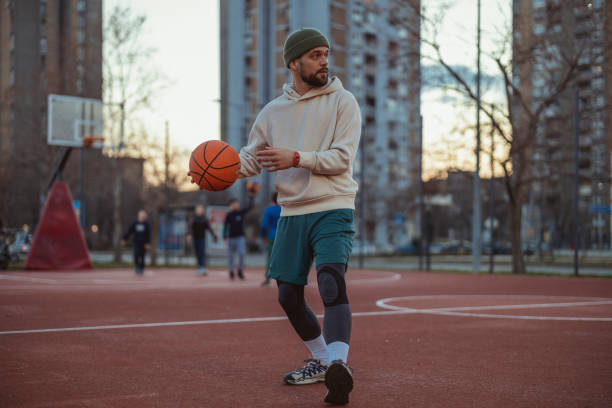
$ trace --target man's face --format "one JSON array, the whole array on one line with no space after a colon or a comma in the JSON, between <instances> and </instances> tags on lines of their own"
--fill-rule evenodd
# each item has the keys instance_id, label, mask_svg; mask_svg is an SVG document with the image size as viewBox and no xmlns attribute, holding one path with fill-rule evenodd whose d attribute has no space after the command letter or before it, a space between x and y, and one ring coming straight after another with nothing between
<instances>
[{"instance_id":1,"label":"man's face","mask_svg":"<svg viewBox=\"0 0 612 408\"><path fill-rule=\"evenodd\" d=\"M229 206L232 211L237 211L239 209L239 205L238 201L232 201Z\"/></svg>"},{"instance_id":2,"label":"man's face","mask_svg":"<svg viewBox=\"0 0 612 408\"><path fill-rule=\"evenodd\" d=\"M328 47L321 46L313 49L307 52L297 59L295 63L298 73L304 82L315 87L321 87L327 84L328 80L328 59L329 51Z\"/></svg>"},{"instance_id":3,"label":"man's face","mask_svg":"<svg viewBox=\"0 0 612 408\"><path fill-rule=\"evenodd\" d=\"M204 206L200 205L198 205L197 207L196 205L195 211L196 215L201 216L203 216L205 211L205 210Z\"/></svg>"},{"instance_id":4,"label":"man's face","mask_svg":"<svg viewBox=\"0 0 612 408\"><path fill-rule=\"evenodd\" d=\"M146 211L142 210L138 212L138 220L139 222L143 222L147 219L147 215Z\"/></svg>"}]
</instances>

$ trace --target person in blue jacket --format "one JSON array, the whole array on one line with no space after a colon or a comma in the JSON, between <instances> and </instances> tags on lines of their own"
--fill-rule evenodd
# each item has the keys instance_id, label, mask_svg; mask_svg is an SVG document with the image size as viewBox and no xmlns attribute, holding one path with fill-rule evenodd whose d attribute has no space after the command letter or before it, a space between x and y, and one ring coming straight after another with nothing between
<instances>
[{"instance_id":1,"label":"person in blue jacket","mask_svg":"<svg viewBox=\"0 0 612 408\"><path fill-rule=\"evenodd\" d=\"M144 273L146 251L150 248L151 234L151 227L147 220L147 212L144 210L140 210L137 216L137 220L133 222L124 236L121 242L122 246L133 234L133 246L135 269L135 273L138 275L143 275Z\"/></svg>"},{"instance_id":2,"label":"person in blue jacket","mask_svg":"<svg viewBox=\"0 0 612 408\"><path fill-rule=\"evenodd\" d=\"M261 223L261 235L264 241L267 242L267 251L265 275L266 279L262 284L262 286L270 286L269 268L270 258L275 239L277 227L281 212L281 208L277 202L278 193L274 192L271 198L272 204L265 209Z\"/></svg>"}]
</instances>

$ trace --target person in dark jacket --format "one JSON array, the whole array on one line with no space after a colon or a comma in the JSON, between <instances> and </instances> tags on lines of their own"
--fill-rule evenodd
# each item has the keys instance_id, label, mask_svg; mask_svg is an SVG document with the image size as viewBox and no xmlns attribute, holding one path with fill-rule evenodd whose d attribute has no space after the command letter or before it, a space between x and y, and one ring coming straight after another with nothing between
<instances>
[{"instance_id":1,"label":"person in dark jacket","mask_svg":"<svg viewBox=\"0 0 612 408\"><path fill-rule=\"evenodd\" d=\"M281 208L277 202L278 192L273 192L271 199L271 204L265 209L260 228L261 228L261 235L263 239L267 244L267 250L265 276L266 276L264 283L263 281L261 286L270 286L270 280L268 272L271 254L276 234L277 226L281 212Z\"/></svg>"},{"instance_id":2,"label":"person in dark jacket","mask_svg":"<svg viewBox=\"0 0 612 408\"><path fill-rule=\"evenodd\" d=\"M140 210L137 215L137 220L133 222L124 236L121 242L122 246L133 235L133 246L135 269L135 273L138 275L143 275L144 273L146 251L150 249L151 233L151 227L147 220L147 212L144 210Z\"/></svg>"},{"instance_id":3,"label":"person in dark jacket","mask_svg":"<svg viewBox=\"0 0 612 408\"><path fill-rule=\"evenodd\" d=\"M206 231L209 231L213 236L216 243L218 238L205 215L205 208L202 204L195 207L195 216L191 223L190 232L187 236L187 242L193 241L193 243L197 261L198 268L197 273L203 276L207 275L205 255L206 255Z\"/></svg>"},{"instance_id":4,"label":"person in dark jacket","mask_svg":"<svg viewBox=\"0 0 612 408\"><path fill-rule=\"evenodd\" d=\"M246 253L246 243L244 225L244 220L247 213L253 208L255 192L249 190L248 197L249 195L247 207L241 208L238 200L234 198L230 200L229 204L230 210L226 216L224 224L224 238L228 243L228 261L229 275L230 279L234 279L234 255L238 253L238 262L237 275L242 281L244 278L243 268L244 264L244 257Z\"/></svg>"}]
</instances>

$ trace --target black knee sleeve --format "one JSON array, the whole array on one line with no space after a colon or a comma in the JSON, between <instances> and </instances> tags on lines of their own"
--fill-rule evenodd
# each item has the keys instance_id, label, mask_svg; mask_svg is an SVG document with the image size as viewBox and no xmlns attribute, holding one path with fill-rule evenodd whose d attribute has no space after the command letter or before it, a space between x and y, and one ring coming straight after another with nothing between
<instances>
[{"instance_id":1,"label":"black knee sleeve","mask_svg":"<svg viewBox=\"0 0 612 408\"><path fill-rule=\"evenodd\" d=\"M317 270L317 278L319 290L321 296L324 304L327 307L343 304L349 304L346 291L346 285L344 277L347 265L338 263L322 264Z\"/></svg>"},{"instance_id":2,"label":"black knee sleeve","mask_svg":"<svg viewBox=\"0 0 612 408\"><path fill-rule=\"evenodd\" d=\"M303 304L304 294L304 287L299 285L283 283L278 285L279 290L278 293L278 300L280 304L287 314L294 312L301 308Z\"/></svg>"}]
</instances>

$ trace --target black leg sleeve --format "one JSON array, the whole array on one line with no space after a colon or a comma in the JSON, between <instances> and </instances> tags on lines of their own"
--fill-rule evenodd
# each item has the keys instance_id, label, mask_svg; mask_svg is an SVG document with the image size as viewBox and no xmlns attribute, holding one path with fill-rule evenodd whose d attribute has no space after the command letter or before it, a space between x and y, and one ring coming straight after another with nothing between
<instances>
[{"instance_id":1,"label":"black leg sleeve","mask_svg":"<svg viewBox=\"0 0 612 408\"><path fill-rule=\"evenodd\" d=\"M278 281L278 300L285 312L295 330L303 341L313 340L321 335L321 329L318 321L315 315L305 301L304 296L304 286Z\"/></svg>"}]
</instances>

